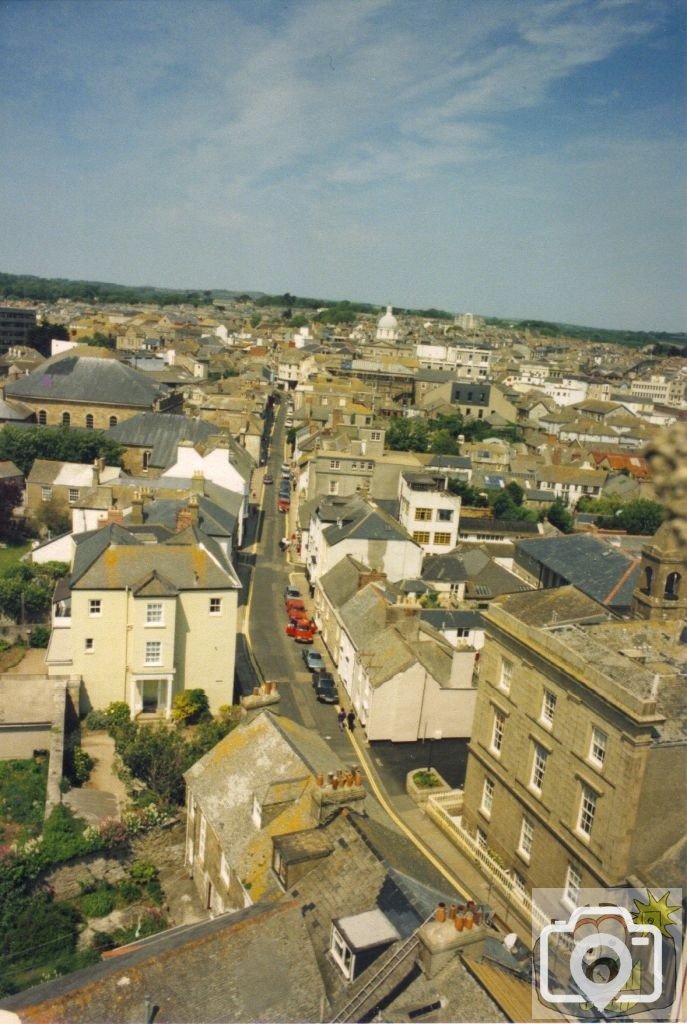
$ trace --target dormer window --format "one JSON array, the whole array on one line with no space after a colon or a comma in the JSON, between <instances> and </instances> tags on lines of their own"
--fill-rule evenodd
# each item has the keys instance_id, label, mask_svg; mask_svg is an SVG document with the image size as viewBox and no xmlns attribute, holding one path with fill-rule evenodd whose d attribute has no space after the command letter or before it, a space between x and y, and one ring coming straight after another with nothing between
<instances>
[{"instance_id":1,"label":"dormer window","mask_svg":"<svg viewBox=\"0 0 687 1024\"><path fill-rule=\"evenodd\" d=\"M333 919L330 943L330 955L348 981L353 980L371 965L390 945L400 940L401 936L394 926L381 910L376 909L357 915Z\"/></svg>"}]
</instances>

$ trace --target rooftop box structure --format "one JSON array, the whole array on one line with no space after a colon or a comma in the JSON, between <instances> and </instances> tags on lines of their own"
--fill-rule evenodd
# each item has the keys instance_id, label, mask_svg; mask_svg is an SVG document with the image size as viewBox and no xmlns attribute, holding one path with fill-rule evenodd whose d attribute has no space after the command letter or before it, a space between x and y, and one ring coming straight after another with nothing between
<instances>
[{"instance_id":1,"label":"rooftop box structure","mask_svg":"<svg viewBox=\"0 0 687 1024\"><path fill-rule=\"evenodd\" d=\"M348 980L352 980L365 970L378 956L392 944L401 938L400 934L382 911L376 909L356 915L332 919L330 954Z\"/></svg>"}]
</instances>

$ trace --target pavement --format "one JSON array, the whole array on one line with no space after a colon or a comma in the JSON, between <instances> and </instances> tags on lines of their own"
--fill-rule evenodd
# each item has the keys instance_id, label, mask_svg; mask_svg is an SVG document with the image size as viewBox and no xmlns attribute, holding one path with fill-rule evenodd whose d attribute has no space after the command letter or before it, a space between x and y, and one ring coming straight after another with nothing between
<instances>
[{"instance_id":1,"label":"pavement","mask_svg":"<svg viewBox=\"0 0 687 1024\"><path fill-rule=\"evenodd\" d=\"M368 743L362 728L340 731L336 719L336 706L318 704L312 689L311 677L302 660L302 648L285 635L284 589L289 582L300 589L307 608L310 602L307 580L293 545L284 554L278 544L285 531L285 516L276 510L277 492L273 485L265 485L260 492L260 513L254 518L254 533L246 538L243 571L251 576L251 591L244 615L245 642L238 658L242 692L252 692L252 687L265 679L278 681L281 701L271 709L319 732L342 762L360 764L370 788L396 828L403 832L443 875L461 898L491 904L504 930L516 932L528 945L531 941L529 925L495 892L468 856L458 849L405 791L405 776L412 768L433 765L453 788L463 787L468 749L466 740L444 740L423 744ZM289 456L284 446L284 405L276 414L267 468L278 481L281 463ZM312 646L321 653L337 679L332 660L319 635ZM340 704L348 710L350 706L344 687L339 685ZM295 501L289 518L295 523Z\"/></svg>"},{"instance_id":2,"label":"pavement","mask_svg":"<svg viewBox=\"0 0 687 1024\"><path fill-rule=\"evenodd\" d=\"M115 755L114 740L104 731L90 731L83 728L81 736L81 748L94 759L94 766L86 783L80 787L71 789L64 795L63 800L75 813L84 818L91 824L96 825L104 818L119 818L128 801L126 787L115 773L114 764Z\"/></svg>"}]
</instances>

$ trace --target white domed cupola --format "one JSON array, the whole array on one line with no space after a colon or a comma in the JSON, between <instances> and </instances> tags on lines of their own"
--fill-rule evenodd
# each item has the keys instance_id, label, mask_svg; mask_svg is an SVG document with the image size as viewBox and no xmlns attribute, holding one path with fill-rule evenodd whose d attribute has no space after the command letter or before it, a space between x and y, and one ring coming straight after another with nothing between
<instances>
[{"instance_id":1,"label":"white domed cupola","mask_svg":"<svg viewBox=\"0 0 687 1024\"><path fill-rule=\"evenodd\" d=\"M376 341L383 341L392 342L397 340L399 333L398 322L392 311L392 306L386 306L386 312L378 321L376 336Z\"/></svg>"}]
</instances>

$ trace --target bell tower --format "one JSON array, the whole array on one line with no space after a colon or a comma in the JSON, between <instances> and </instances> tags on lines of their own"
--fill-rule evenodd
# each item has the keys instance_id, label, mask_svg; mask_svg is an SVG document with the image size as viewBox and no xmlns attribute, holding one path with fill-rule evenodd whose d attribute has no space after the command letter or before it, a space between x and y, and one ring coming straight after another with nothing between
<instances>
[{"instance_id":1,"label":"bell tower","mask_svg":"<svg viewBox=\"0 0 687 1024\"><path fill-rule=\"evenodd\" d=\"M632 616L638 618L657 620L672 620L685 618L687 614L687 587L685 577L685 559L687 553L671 523L664 522L649 543L643 547L638 584L632 597Z\"/></svg>"}]
</instances>

